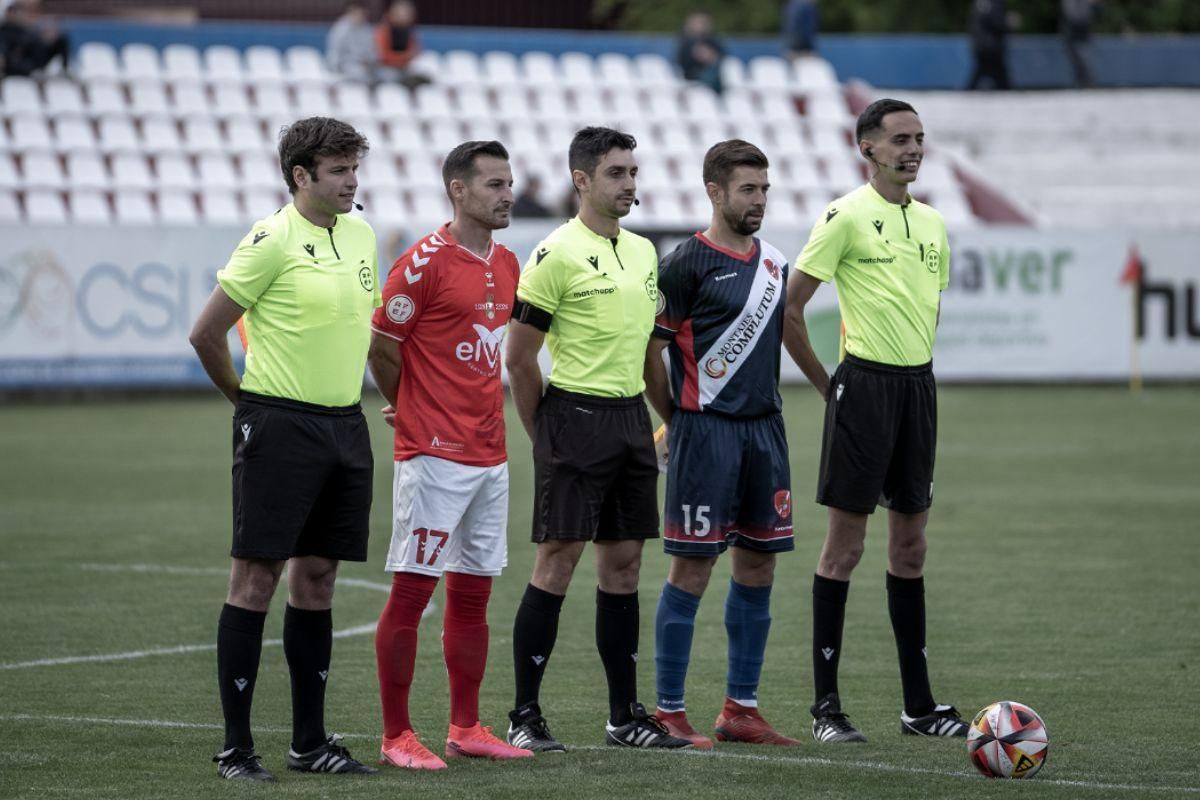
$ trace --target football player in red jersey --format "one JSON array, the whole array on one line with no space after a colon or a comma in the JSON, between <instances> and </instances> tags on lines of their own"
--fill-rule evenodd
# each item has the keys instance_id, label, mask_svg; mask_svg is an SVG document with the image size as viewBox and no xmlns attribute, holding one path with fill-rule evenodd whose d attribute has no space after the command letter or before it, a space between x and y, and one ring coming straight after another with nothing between
<instances>
[{"instance_id":1,"label":"football player in red jersey","mask_svg":"<svg viewBox=\"0 0 1200 800\"><path fill-rule=\"evenodd\" d=\"M443 179L454 208L454 220L419 241L395 262L383 289L383 306L375 312L369 364L377 385L388 403L384 416L394 416L395 453L393 533L385 568L394 574L391 592L378 624L376 647L384 721L381 761L410 769L444 769L445 762L419 742L408 714L408 698L413 675L420 618L442 573L446 575L446 602L442 641L450 688L450 722L445 757L522 758L533 754L496 738L479 721L478 698L489 646L486 613L492 579L505 567L508 488L501 372L501 343L514 301L520 266L512 253L492 239L492 231L509 226L513 195L508 153L498 141L471 141L454 148L443 162Z\"/></svg>"}]
</instances>

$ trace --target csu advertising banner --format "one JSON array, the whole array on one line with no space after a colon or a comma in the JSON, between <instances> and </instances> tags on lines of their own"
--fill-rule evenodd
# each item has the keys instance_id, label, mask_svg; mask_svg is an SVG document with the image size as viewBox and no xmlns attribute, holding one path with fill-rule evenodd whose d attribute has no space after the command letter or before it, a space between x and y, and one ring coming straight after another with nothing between
<instances>
[{"instance_id":1,"label":"csu advertising banner","mask_svg":"<svg viewBox=\"0 0 1200 800\"><path fill-rule=\"evenodd\" d=\"M982 228L952 233L951 283L944 295L934 359L937 373L942 380L1125 380L1136 362L1147 378L1200 380L1200 233L1046 231ZM208 383L187 341L189 329L215 284L215 275L246 230L242 228L0 227L0 388L115 386L188 386ZM834 288L822 287L808 307L808 326L818 353L831 367L837 359L840 322ZM556 221L519 222L496 235L523 260ZM770 213L762 236L792 257L802 249L808 229L770 227ZM421 232L378 228L383 270ZM648 232L664 255L691 233L687 231ZM803 380L785 354L784 378Z\"/></svg>"}]
</instances>

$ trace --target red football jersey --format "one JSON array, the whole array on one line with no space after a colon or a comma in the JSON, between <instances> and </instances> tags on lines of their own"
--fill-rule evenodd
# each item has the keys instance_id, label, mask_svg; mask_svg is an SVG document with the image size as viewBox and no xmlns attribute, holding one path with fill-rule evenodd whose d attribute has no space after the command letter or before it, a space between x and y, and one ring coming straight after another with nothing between
<instances>
[{"instance_id":1,"label":"red football jersey","mask_svg":"<svg viewBox=\"0 0 1200 800\"><path fill-rule=\"evenodd\" d=\"M445 225L418 242L394 263L383 288L383 306L374 311L373 330L398 342L402 362L396 408L394 459L403 461L421 453L475 466L492 466L506 461L505 430L501 376L502 342L512 310L520 268L517 260L510 250L494 241L485 259L457 243Z\"/></svg>"}]
</instances>

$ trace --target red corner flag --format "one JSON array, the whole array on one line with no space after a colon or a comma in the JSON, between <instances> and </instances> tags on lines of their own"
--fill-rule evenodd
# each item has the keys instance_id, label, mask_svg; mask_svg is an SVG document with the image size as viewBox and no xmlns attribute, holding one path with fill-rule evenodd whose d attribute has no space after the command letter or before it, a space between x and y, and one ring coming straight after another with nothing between
<instances>
[{"instance_id":1,"label":"red corner flag","mask_svg":"<svg viewBox=\"0 0 1200 800\"><path fill-rule=\"evenodd\" d=\"M1125 265L1119 281L1122 284L1135 284L1140 283L1144 269L1144 265L1137 250L1136 245L1131 245L1129 251Z\"/></svg>"}]
</instances>

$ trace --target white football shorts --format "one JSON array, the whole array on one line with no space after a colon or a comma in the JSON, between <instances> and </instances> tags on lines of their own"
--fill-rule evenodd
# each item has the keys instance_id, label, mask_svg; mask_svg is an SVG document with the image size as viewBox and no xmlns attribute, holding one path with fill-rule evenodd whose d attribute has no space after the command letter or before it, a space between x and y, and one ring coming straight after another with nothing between
<instances>
[{"instance_id":1,"label":"white football shorts","mask_svg":"<svg viewBox=\"0 0 1200 800\"><path fill-rule=\"evenodd\" d=\"M386 566L388 572L411 572L438 577L445 571L484 576L499 576L507 563L508 472L506 463L488 467L471 466L427 455L419 455L395 464L393 494L393 531Z\"/></svg>"}]
</instances>

